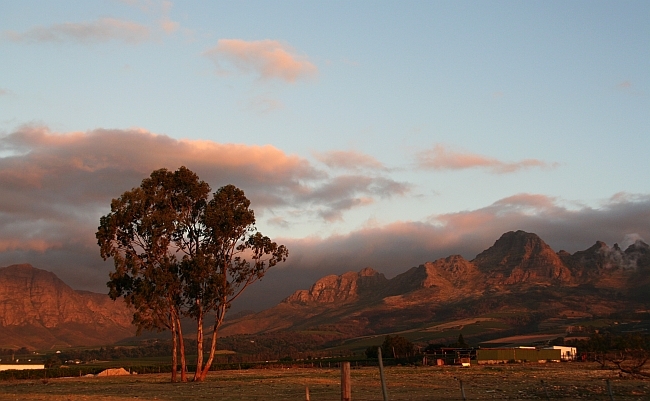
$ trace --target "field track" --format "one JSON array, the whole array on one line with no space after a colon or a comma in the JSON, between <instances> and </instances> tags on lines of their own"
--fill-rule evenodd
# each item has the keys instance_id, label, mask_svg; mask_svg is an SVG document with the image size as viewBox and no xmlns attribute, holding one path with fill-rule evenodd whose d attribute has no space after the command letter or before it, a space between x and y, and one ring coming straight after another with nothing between
<instances>
[{"instance_id":1,"label":"field track","mask_svg":"<svg viewBox=\"0 0 650 401\"><path fill-rule=\"evenodd\" d=\"M53 401L193 400L211 400L230 401L241 400L298 401L305 400L305 386L309 387L311 401L340 400L340 369L285 368L277 369L221 371L211 372L205 383L169 383L169 374L154 374L96 378L67 378L44 380L19 380L0 382L0 400ZM409 400L462 400L460 382L462 381L467 400L540 399L562 400L610 400L606 380L610 381L615 400L650 400L650 379L622 378L616 371L599 369L599 365L584 363L549 363L539 364L457 367L388 367L385 372L390 401ZM382 396L378 369L366 367L357 369L353 367L351 375L352 385L352 400L359 401L382 400Z\"/></svg>"}]
</instances>

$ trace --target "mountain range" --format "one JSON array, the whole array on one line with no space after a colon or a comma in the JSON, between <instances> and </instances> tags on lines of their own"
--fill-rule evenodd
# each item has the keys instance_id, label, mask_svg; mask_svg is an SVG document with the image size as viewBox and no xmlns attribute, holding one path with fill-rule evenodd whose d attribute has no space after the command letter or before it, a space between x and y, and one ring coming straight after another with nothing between
<instances>
[{"instance_id":1,"label":"mountain range","mask_svg":"<svg viewBox=\"0 0 650 401\"><path fill-rule=\"evenodd\" d=\"M588 249L571 254L565 251L554 252L537 234L518 231L503 234L492 246L469 261L458 254L422 264L390 279L368 267L360 271L323 277L306 290L298 290L275 307L227 322L221 331L222 335L257 333L281 330L333 332L344 338L408 330L435 322L498 314L521 326L559 317L588 319L647 309L650 303L650 247L640 240L623 250L616 244L611 247L600 241Z\"/></svg>"},{"instance_id":2,"label":"mountain range","mask_svg":"<svg viewBox=\"0 0 650 401\"><path fill-rule=\"evenodd\" d=\"M554 319L587 319L650 309L650 247L640 240L623 250L616 244L611 247L598 241L591 248L571 254L564 251L555 252L536 234L518 231L503 234L492 246L471 260L455 255L422 264L390 279L369 267L359 271L323 277L309 288L297 291L272 308L257 313L233 315L220 330L220 336L239 334L259 334L286 330L305 333L326 333L331 338L349 338L410 330L440 322L494 315L508 324L491 326L488 331L498 332L500 327L525 327ZM51 273L25 264L0 268L0 347L18 347L47 348L76 345L106 345L134 335L135 330L131 324L132 314L122 302L113 302L107 295L73 290Z\"/></svg>"}]
</instances>

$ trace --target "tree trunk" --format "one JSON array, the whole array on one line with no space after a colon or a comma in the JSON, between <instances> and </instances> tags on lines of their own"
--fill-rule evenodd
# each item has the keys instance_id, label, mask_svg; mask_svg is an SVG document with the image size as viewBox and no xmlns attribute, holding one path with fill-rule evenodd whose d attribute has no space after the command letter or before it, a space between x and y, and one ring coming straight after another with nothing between
<instances>
[{"instance_id":1,"label":"tree trunk","mask_svg":"<svg viewBox=\"0 0 650 401\"><path fill-rule=\"evenodd\" d=\"M198 314L197 321L197 364L195 373L193 381L202 381L201 376L203 365L203 312L201 309Z\"/></svg>"},{"instance_id":2,"label":"tree trunk","mask_svg":"<svg viewBox=\"0 0 650 401\"><path fill-rule=\"evenodd\" d=\"M184 344L184 340L183 336L180 316L176 313L176 322L178 334L178 339L180 351L181 373L181 382L187 382L187 371L185 351Z\"/></svg>"},{"instance_id":3,"label":"tree trunk","mask_svg":"<svg viewBox=\"0 0 650 401\"><path fill-rule=\"evenodd\" d=\"M210 352L209 357L201 374L201 381L205 380L205 379L212 364L215 354L218 335L218 330L223 320L225 312L225 307L221 307L219 313L215 314L215 322L213 328Z\"/></svg>"},{"instance_id":4,"label":"tree trunk","mask_svg":"<svg viewBox=\"0 0 650 401\"><path fill-rule=\"evenodd\" d=\"M177 381L177 364L178 366L177 355L178 351L177 346L177 340L176 319L175 314L172 307L172 311L170 314L171 325L172 335L172 359L171 380L172 384Z\"/></svg>"}]
</instances>

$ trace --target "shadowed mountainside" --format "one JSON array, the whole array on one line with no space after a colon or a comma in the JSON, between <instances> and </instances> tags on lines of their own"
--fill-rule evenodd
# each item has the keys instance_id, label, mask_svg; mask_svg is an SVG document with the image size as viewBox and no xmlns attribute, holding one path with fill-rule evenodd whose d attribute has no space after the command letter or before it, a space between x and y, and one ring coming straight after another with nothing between
<instances>
[{"instance_id":1,"label":"shadowed mountainside","mask_svg":"<svg viewBox=\"0 0 650 401\"><path fill-rule=\"evenodd\" d=\"M368 335L417 327L435 319L472 317L487 313L517 311L539 315L594 317L648 306L647 292L650 288L650 247L639 240L623 252L616 244L611 248L600 241L586 250L570 254L564 251L555 252L536 234L519 231L504 233L493 245L469 262L459 255L454 255L415 267L389 280L374 270L366 268L357 273L349 272L339 276L328 276L319 280L308 290L299 290L276 306L261 312L227 322L221 331L222 335L259 333L280 330L317 330L338 332L341 337Z\"/></svg>"},{"instance_id":2,"label":"shadowed mountainside","mask_svg":"<svg viewBox=\"0 0 650 401\"><path fill-rule=\"evenodd\" d=\"M83 291L74 291L53 273L35 268L27 264L21 264L0 268L0 343L3 347L12 348L23 347L43 348L88 345L105 345L133 335L135 330L131 323L132 314L121 301L112 301L107 295Z\"/></svg>"},{"instance_id":3,"label":"shadowed mountainside","mask_svg":"<svg viewBox=\"0 0 650 401\"><path fill-rule=\"evenodd\" d=\"M623 250L616 244L610 247L600 241L586 250L571 254L564 251L555 252L536 234L519 231L505 233L492 246L469 261L457 254L414 267L390 279L370 268L321 278L307 290L299 290L274 307L258 313L250 313L230 316L220 331L220 335L272 333L283 330L322 334L338 339L408 330L447 320L472 318L492 313L507 313L509 327L527 325L533 321L560 317L591 318L639 309L650 310L650 246L640 241ZM0 268L0 346L11 348L26 346L36 348L64 347L71 345L106 345L134 335L135 329L131 324L132 314L121 301L114 302L106 295L73 290L51 273L24 264Z\"/></svg>"}]
</instances>

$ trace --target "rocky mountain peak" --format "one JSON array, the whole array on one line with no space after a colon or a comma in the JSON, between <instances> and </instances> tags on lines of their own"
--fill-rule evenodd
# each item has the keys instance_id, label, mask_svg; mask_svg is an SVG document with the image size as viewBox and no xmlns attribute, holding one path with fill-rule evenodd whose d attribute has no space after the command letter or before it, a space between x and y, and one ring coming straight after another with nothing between
<instances>
[{"instance_id":1,"label":"rocky mountain peak","mask_svg":"<svg viewBox=\"0 0 650 401\"><path fill-rule=\"evenodd\" d=\"M318 303L342 303L355 301L371 292L376 288L381 288L387 280L384 275L375 271L374 269L367 267L358 272L347 272L341 275L329 275L322 278L315 282L309 290L299 290L282 301L285 303L297 303L301 304Z\"/></svg>"},{"instance_id":2,"label":"rocky mountain peak","mask_svg":"<svg viewBox=\"0 0 650 401\"><path fill-rule=\"evenodd\" d=\"M113 301L105 294L75 291L62 281L53 273L39 269L27 264L21 264L0 268L0 335L0 343L13 346L22 346L26 345L48 347L54 344L61 345L83 345L104 344L108 341L132 336L135 330L131 324L132 314L122 301ZM27 332L38 333L33 339L28 336Z\"/></svg>"},{"instance_id":3,"label":"rocky mountain peak","mask_svg":"<svg viewBox=\"0 0 650 401\"><path fill-rule=\"evenodd\" d=\"M515 232L509 232L502 235L493 246L482 252L472 261L481 271L487 274L489 281L507 284L553 282L571 282L571 272L556 253L537 235L520 230Z\"/></svg>"}]
</instances>

